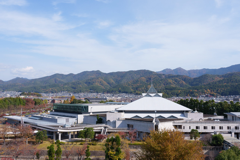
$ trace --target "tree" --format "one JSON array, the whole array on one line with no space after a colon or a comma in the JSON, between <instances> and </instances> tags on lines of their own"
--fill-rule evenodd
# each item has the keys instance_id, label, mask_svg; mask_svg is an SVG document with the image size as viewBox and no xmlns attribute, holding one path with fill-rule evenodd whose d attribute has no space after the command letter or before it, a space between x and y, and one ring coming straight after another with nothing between
<instances>
[{"instance_id":1,"label":"tree","mask_svg":"<svg viewBox=\"0 0 240 160\"><path fill-rule=\"evenodd\" d=\"M34 146L30 145L29 146L28 148L30 155L33 155L33 159L35 160L36 158L39 159L41 154L42 154L42 151L38 149L38 146Z\"/></svg>"},{"instance_id":2,"label":"tree","mask_svg":"<svg viewBox=\"0 0 240 160\"><path fill-rule=\"evenodd\" d=\"M93 139L94 137L95 131L94 133L93 128L84 128L86 129L85 132L85 138L88 138Z\"/></svg>"},{"instance_id":3,"label":"tree","mask_svg":"<svg viewBox=\"0 0 240 160\"><path fill-rule=\"evenodd\" d=\"M224 139L222 135L221 134L217 134L212 136L212 141L211 145L216 146L221 146L223 143Z\"/></svg>"},{"instance_id":4,"label":"tree","mask_svg":"<svg viewBox=\"0 0 240 160\"><path fill-rule=\"evenodd\" d=\"M209 146L211 144L212 136L211 134L205 134L202 139L201 141L202 141L205 146Z\"/></svg>"},{"instance_id":5,"label":"tree","mask_svg":"<svg viewBox=\"0 0 240 160\"><path fill-rule=\"evenodd\" d=\"M129 140L130 138L131 143L136 139L137 135L136 130L130 130L128 134Z\"/></svg>"},{"instance_id":6,"label":"tree","mask_svg":"<svg viewBox=\"0 0 240 160\"><path fill-rule=\"evenodd\" d=\"M96 124L102 124L103 123L103 119L100 117L98 116L100 115L97 115L97 119Z\"/></svg>"},{"instance_id":7,"label":"tree","mask_svg":"<svg viewBox=\"0 0 240 160\"><path fill-rule=\"evenodd\" d=\"M122 139L126 138L126 133L124 132L118 132L118 133Z\"/></svg>"},{"instance_id":8,"label":"tree","mask_svg":"<svg viewBox=\"0 0 240 160\"><path fill-rule=\"evenodd\" d=\"M74 94L72 97L71 95L70 104L75 98Z\"/></svg>"},{"instance_id":9,"label":"tree","mask_svg":"<svg viewBox=\"0 0 240 160\"><path fill-rule=\"evenodd\" d=\"M43 131L38 131L36 135L36 142L39 143L43 143L43 141L47 140L48 136L47 135L47 131L45 130L41 130Z\"/></svg>"},{"instance_id":10,"label":"tree","mask_svg":"<svg viewBox=\"0 0 240 160\"><path fill-rule=\"evenodd\" d=\"M219 152L221 153L214 159L217 160L236 160L240 159L240 151L238 147L234 146L230 148L230 149Z\"/></svg>"},{"instance_id":11,"label":"tree","mask_svg":"<svg viewBox=\"0 0 240 160\"><path fill-rule=\"evenodd\" d=\"M19 128L15 125L14 124L12 128L11 129L11 130L15 138L15 143L16 141L18 133L19 135L19 130L16 128Z\"/></svg>"},{"instance_id":12,"label":"tree","mask_svg":"<svg viewBox=\"0 0 240 160\"><path fill-rule=\"evenodd\" d=\"M79 130L78 138L85 138L85 130L81 130L80 132Z\"/></svg>"},{"instance_id":13,"label":"tree","mask_svg":"<svg viewBox=\"0 0 240 160\"><path fill-rule=\"evenodd\" d=\"M54 144L52 144L46 148L49 150L47 152L49 160L54 160L55 156Z\"/></svg>"},{"instance_id":14,"label":"tree","mask_svg":"<svg viewBox=\"0 0 240 160\"><path fill-rule=\"evenodd\" d=\"M57 146L57 149L55 153L56 155L56 160L61 160L62 152L60 145L60 141L58 139L56 142Z\"/></svg>"},{"instance_id":15,"label":"tree","mask_svg":"<svg viewBox=\"0 0 240 160\"><path fill-rule=\"evenodd\" d=\"M26 140L26 144L28 144L28 137L29 139L32 135L33 137L33 133L34 134L32 129L30 125L22 125L21 131L23 135L23 136Z\"/></svg>"},{"instance_id":16,"label":"tree","mask_svg":"<svg viewBox=\"0 0 240 160\"><path fill-rule=\"evenodd\" d=\"M27 151L26 147L27 146L22 143L24 142L10 142L8 145L7 150L8 148L8 151L13 157L14 158L16 159L21 155L27 154L28 149Z\"/></svg>"},{"instance_id":17,"label":"tree","mask_svg":"<svg viewBox=\"0 0 240 160\"><path fill-rule=\"evenodd\" d=\"M68 146L66 145L64 145L63 148L64 148L63 155L68 159L70 155L74 153L74 146L71 146L68 150Z\"/></svg>"},{"instance_id":18,"label":"tree","mask_svg":"<svg viewBox=\"0 0 240 160\"><path fill-rule=\"evenodd\" d=\"M85 152L87 148L87 143L86 143L81 147L79 146L75 148L75 152L76 152L78 156L78 160L82 160L84 155L85 155Z\"/></svg>"},{"instance_id":19,"label":"tree","mask_svg":"<svg viewBox=\"0 0 240 160\"><path fill-rule=\"evenodd\" d=\"M87 146L86 153L85 151L86 156L85 160L91 160L90 156L91 154L89 148L89 146Z\"/></svg>"},{"instance_id":20,"label":"tree","mask_svg":"<svg viewBox=\"0 0 240 160\"><path fill-rule=\"evenodd\" d=\"M193 129L192 129L190 133L190 139L194 139L195 141L199 136L200 138L200 135L198 131L199 130Z\"/></svg>"},{"instance_id":21,"label":"tree","mask_svg":"<svg viewBox=\"0 0 240 160\"><path fill-rule=\"evenodd\" d=\"M203 160L204 158L204 154L202 149L202 145L203 144L198 141L194 141L190 142L184 139L185 137L183 133L179 131L169 130L162 130L158 131L150 131L150 135L145 137L144 140L145 143L142 144L142 147L141 152L137 152L136 155L136 159L141 160L153 160L157 159L168 160L182 159L195 160Z\"/></svg>"},{"instance_id":22,"label":"tree","mask_svg":"<svg viewBox=\"0 0 240 160\"><path fill-rule=\"evenodd\" d=\"M125 150L125 158L126 160L130 160L131 159L130 150L131 149L127 148Z\"/></svg>"},{"instance_id":23,"label":"tree","mask_svg":"<svg viewBox=\"0 0 240 160\"><path fill-rule=\"evenodd\" d=\"M122 152L120 146L121 148L121 139L119 135L114 136L116 137L107 138L105 145L105 159L108 160L119 160L123 158L124 158L124 153Z\"/></svg>"},{"instance_id":24,"label":"tree","mask_svg":"<svg viewBox=\"0 0 240 160\"><path fill-rule=\"evenodd\" d=\"M63 103L65 104L69 104L70 103L68 99L66 101L65 99Z\"/></svg>"},{"instance_id":25,"label":"tree","mask_svg":"<svg viewBox=\"0 0 240 160\"><path fill-rule=\"evenodd\" d=\"M9 124L7 122L6 124L1 126L0 131L0 135L4 142L4 146L6 144L5 141L7 133L10 132L11 129Z\"/></svg>"},{"instance_id":26,"label":"tree","mask_svg":"<svg viewBox=\"0 0 240 160\"><path fill-rule=\"evenodd\" d=\"M88 138L93 139L94 137L95 131L94 133L93 128L89 127L91 128L85 128L81 131L79 133L78 138Z\"/></svg>"}]
</instances>

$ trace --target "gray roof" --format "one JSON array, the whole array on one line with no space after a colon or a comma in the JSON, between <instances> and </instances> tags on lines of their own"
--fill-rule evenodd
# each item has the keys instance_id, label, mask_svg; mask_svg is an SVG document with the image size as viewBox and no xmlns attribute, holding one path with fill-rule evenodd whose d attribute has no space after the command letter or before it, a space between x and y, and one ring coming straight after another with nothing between
<instances>
[{"instance_id":1,"label":"gray roof","mask_svg":"<svg viewBox=\"0 0 240 160\"><path fill-rule=\"evenodd\" d=\"M24 117L22 117L24 122L24 123L28 123L33 125L37 125L52 126L64 126L64 124L60 123L56 123L42 120L36 119L32 119ZM5 116L3 117L11 120L20 121L21 121L21 117L19 116Z\"/></svg>"},{"instance_id":2,"label":"gray roof","mask_svg":"<svg viewBox=\"0 0 240 160\"><path fill-rule=\"evenodd\" d=\"M240 117L240 112L231 112L227 113L223 113L227 115L231 115L235 116Z\"/></svg>"},{"instance_id":3,"label":"gray roof","mask_svg":"<svg viewBox=\"0 0 240 160\"><path fill-rule=\"evenodd\" d=\"M192 110L186 107L171 101L161 97L144 97L135 101L117 109L119 111L190 111Z\"/></svg>"}]
</instances>

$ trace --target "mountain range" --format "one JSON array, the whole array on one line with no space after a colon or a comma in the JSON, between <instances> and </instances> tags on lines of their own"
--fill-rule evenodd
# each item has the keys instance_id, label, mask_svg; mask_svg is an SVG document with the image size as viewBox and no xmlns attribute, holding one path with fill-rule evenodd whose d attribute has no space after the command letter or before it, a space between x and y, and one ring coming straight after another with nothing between
<instances>
[{"instance_id":1,"label":"mountain range","mask_svg":"<svg viewBox=\"0 0 240 160\"><path fill-rule=\"evenodd\" d=\"M229 67L216 69L206 69L190 70L186 70L180 67L172 70L173 69L165 69L161 71L160 71L156 73L164 74L181 75L185 75L193 78L198 77L205 74L217 75L221 75L234 72L240 72L240 64L236 64L238 65L233 65Z\"/></svg>"},{"instance_id":2,"label":"mountain range","mask_svg":"<svg viewBox=\"0 0 240 160\"><path fill-rule=\"evenodd\" d=\"M152 80L155 87L158 91L164 93L164 97L177 96L184 96L188 95L193 96L198 96L202 94L221 95L240 95L240 70L237 72L240 65L235 65L226 68L214 69L191 70L187 71L183 69L179 68L172 70L166 69L160 72L155 72L147 70L143 70L119 72L104 73L100 71L85 71L78 74L56 74L49 76L36 79L16 78L5 82L0 80L0 91L11 90L26 92L59 92L63 91L76 92L94 92L117 93L131 93L140 94L147 91L150 86Z\"/></svg>"},{"instance_id":3,"label":"mountain range","mask_svg":"<svg viewBox=\"0 0 240 160\"><path fill-rule=\"evenodd\" d=\"M66 75L62 74L56 74L49 76L31 80L22 78L17 78L10 81L0 83L0 90L12 90L24 92L36 92L40 93L45 92L59 92L63 91L76 92L91 92L114 93L129 93L140 94L146 92L149 88L152 80L154 86L158 91L163 93L164 97L179 96L198 96L204 94L209 94L214 96L219 95L240 95L240 72L229 73L222 75L213 75L207 74L194 78L184 75L170 75L160 74L152 71L146 70L137 70L139 71L116 72L108 73L104 73L100 71L88 71L82 72L78 74L70 74Z\"/></svg>"}]
</instances>

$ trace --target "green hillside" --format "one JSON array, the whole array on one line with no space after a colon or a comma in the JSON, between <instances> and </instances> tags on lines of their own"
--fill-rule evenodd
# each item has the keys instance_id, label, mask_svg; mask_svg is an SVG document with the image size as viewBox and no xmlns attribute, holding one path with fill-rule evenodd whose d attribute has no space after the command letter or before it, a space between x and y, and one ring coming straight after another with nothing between
<instances>
[{"instance_id":1,"label":"green hillside","mask_svg":"<svg viewBox=\"0 0 240 160\"><path fill-rule=\"evenodd\" d=\"M63 91L76 92L93 92L116 93L131 93L140 94L146 92L150 86L152 80L155 87L158 91L164 93L164 97L179 96L198 96L202 94L221 95L233 95L240 94L240 72L231 73L223 75L212 75L206 74L196 78L192 78L184 75L166 75L146 70L137 70L139 71L117 72L107 73L103 73L99 71L94 71L84 72L77 74L71 74L65 75L61 74L57 74L50 76L37 79L29 80L13 83L3 82L0 86L0 90L12 90L24 92L59 92Z\"/></svg>"}]
</instances>

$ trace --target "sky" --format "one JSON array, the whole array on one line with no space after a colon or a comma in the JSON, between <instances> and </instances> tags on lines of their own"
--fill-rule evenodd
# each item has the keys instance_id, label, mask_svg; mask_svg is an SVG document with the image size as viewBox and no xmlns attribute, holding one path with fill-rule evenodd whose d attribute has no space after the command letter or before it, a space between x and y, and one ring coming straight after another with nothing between
<instances>
[{"instance_id":1,"label":"sky","mask_svg":"<svg viewBox=\"0 0 240 160\"><path fill-rule=\"evenodd\" d=\"M85 71L99 70L106 73L120 71L124 71L145 69L155 71L160 71L167 68L173 69L179 67L186 69L217 68L226 67L240 63L240 0L234 0L119 0L0 0L0 80L6 81L18 77L22 77L32 79L51 75L57 73L67 74L72 73L76 74Z\"/></svg>"}]
</instances>

